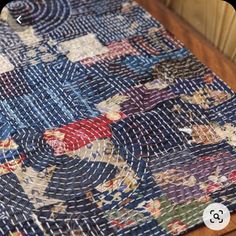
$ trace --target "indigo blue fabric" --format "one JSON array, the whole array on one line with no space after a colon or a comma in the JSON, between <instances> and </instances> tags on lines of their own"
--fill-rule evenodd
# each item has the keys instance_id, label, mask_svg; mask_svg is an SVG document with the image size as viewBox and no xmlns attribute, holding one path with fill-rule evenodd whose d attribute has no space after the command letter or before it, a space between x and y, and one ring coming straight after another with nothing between
<instances>
[{"instance_id":1,"label":"indigo blue fabric","mask_svg":"<svg viewBox=\"0 0 236 236\"><path fill-rule=\"evenodd\" d=\"M53 235L78 236L153 235L164 236L179 235L202 223L202 214L205 207L214 202L220 202L228 206L231 211L235 211L236 171L236 100L234 92L208 68L199 61L158 22L132 0L22 0L13 2L3 9L0 20L0 236L34 236ZM21 15L22 26L13 25L10 20Z\"/></svg>"}]
</instances>

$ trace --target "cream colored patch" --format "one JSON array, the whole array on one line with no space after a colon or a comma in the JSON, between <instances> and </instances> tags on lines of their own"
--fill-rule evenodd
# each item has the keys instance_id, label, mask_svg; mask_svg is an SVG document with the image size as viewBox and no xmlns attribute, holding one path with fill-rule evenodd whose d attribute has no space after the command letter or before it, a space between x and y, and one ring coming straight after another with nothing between
<instances>
[{"instance_id":1,"label":"cream colored patch","mask_svg":"<svg viewBox=\"0 0 236 236\"><path fill-rule=\"evenodd\" d=\"M49 205L61 202L61 200L50 198L44 195L44 192L47 187L56 167L52 166L45 169L41 172L39 172L35 171L32 167L27 167L24 169L19 168L14 171L14 173L17 177L21 185L31 202L34 206L36 209Z\"/></svg>"},{"instance_id":2,"label":"cream colored patch","mask_svg":"<svg viewBox=\"0 0 236 236\"><path fill-rule=\"evenodd\" d=\"M84 59L86 58L93 57L109 52L108 48L103 46L97 39L94 34L88 34L88 35L78 38L67 41L60 43L61 51L64 52L68 52L67 57L73 62L79 61Z\"/></svg>"},{"instance_id":3,"label":"cream colored patch","mask_svg":"<svg viewBox=\"0 0 236 236\"><path fill-rule=\"evenodd\" d=\"M1 64L0 69L0 73L4 73L14 70L14 65L12 65L8 59L4 56L0 54L0 66Z\"/></svg>"},{"instance_id":4,"label":"cream colored patch","mask_svg":"<svg viewBox=\"0 0 236 236\"><path fill-rule=\"evenodd\" d=\"M169 85L167 82L160 80L153 80L153 81L145 83L145 88L149 90L155 89L160 90L167 88Z\"/></svg>"},{"instance_id":5,"label":"cream colored patch","mask_svg":"<svg viewBox=\"0 0 236 236\"><path fill-rule=\"evenodd\" d=\"M117 173L114 179L108 181L98 185L98 186L95 187L98 191L103 193L104 192L109 191L110 193L117 190L119 191L126 192L124 193L130 192L136 189L137 189L138 185L139 185L138 181L138 177L134 171L128 166L121 169L120 168L120 172ZM122 187L122 191L121 189Z\"/></svg>"},{"instance_id":6,"label":"cream colored patch","mask_svg":"<svg viewBox=\"0 0 236 236\"><path fill-rule=\"evenodd\" d=\"M120 104L121 104L129 99L129 97L124 95L116 95L112 97L107 99L108 100L103 101L96 105L96 107L99 111L103 113L114 112L119 112L121 109Z\"/></svg>"},{"instance_id":7,"label":"cream colored patch","mask_svg":"<svg viewBox=\"0 0 236 236\"><path fill-rule=\"evenodd\" d=\"M112 121L117 121L121 119L122 117L120 113L119 112L115 112L111 111L112 112L108 112L106 115L106 119L107 118Z\"/></svg>"},{"instance_id":8,"label":"cream colored patch","mask_svg":"<svg viewBox=\"0 0 236 236\"><path fill-rule=\"evenodd\" d=\"M8 18L10 14L7 8L8 7L4 7L1 12L0 16L0 20L7 21Z\"/></svg>"},{"instance_id":9,"label":"cream colored patch","mask_svg":"<svg viewBox=\"0 0 236 236\"><path fill-rule=\"evenodd\" d=\"M37 37L33 28L34 27L28 27L26 28L22 31L20 31L16 32L20 38L25 44L31 46L29 45L33 45L39 42L39 38Z\"/></svg>"},{"instance_id":10,"label":"cream colored patch","mask_svg":"<svg viewBox=\"0 0 236 236\"><path fill-rule=\"evenodd\" d=\"M226 139L229 144L234 147L236 147L236 126L230 123L227 123L222 126L217 125L213 126L216 133L222 140L225 139Z\"/></svg>"}]
</instances>

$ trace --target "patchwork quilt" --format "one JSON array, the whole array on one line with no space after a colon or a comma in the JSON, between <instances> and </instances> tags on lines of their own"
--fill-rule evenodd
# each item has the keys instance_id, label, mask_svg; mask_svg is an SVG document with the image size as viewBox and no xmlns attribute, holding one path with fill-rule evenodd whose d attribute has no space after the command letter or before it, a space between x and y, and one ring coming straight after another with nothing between
<instances>
[{"instance_id":1,"label":"patchwork quilt","mask_svg":"<svg viewBox=\"0 0 236 236\"><path fill-rule=\"evenodd\" d=\"M0 236L41 236L45 235L86 236L107 236L120 235L149 236L153 235L162 236L178 235L202 223L203 209L212 202L224 203L233 212L236 208L236 97L233 91L209 69L198 61L192 54L159 23L133 1L124 0L16 0L2 10L0 22ZM22 26L18 25L13 22L21 14Z\"/></svg>"}]
</instances>

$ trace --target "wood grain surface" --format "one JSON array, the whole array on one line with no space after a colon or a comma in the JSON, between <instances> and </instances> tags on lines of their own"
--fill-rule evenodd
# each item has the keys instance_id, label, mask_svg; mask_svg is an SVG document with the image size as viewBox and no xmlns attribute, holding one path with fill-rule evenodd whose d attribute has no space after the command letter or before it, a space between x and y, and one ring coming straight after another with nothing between
<instances>
[{"instance_id":1,"label":"wood grain surface","mask_svg":"<svg viewBox=\"0 0 236 236\"><path fill-rule=\"evenodd\" d=\"M135 0L147 10L160 22L171 32L176 36L176 38L183 42L188 49L201 61L210 68L222 79L236 92L236 65L221 53L209 42L199 33L179 16L174 13L170 10L159 0Z\"/></svg>"},{"instance_id":2,"label":"wood grain surface","mask_svg":"<svg viewBox=\"0 0 236 236\"><path fill-rule=\"evenodd\" d=\"M225 55L229 58L236 63L236 12L234 8L228 2L220 0L161 0L173 11L180 15L196 29L200 32L215 46ZM231 0L234 1L236 4L236 0Z\"/></svg>"},{"instance_id":3,"label":"wood grain surface","mask_svg":"<svg viewBox=\"0 0 236 236\"><path fill-rule=\"evenodd\" d=\"M201 61L210 68L236 92L236 65L227 58L221 53L212 45L199 33L195 30L186 22L180 17L167 8L160 0L135 0L160 22L172 33L174 34L176 38L183 42L188 49ZM218 231L213 231L203 226L196 228L183 236L236 236L236 213L233 214L231 214L231 220L228 226L224 230Z\"/></svg>"}]
</instances>

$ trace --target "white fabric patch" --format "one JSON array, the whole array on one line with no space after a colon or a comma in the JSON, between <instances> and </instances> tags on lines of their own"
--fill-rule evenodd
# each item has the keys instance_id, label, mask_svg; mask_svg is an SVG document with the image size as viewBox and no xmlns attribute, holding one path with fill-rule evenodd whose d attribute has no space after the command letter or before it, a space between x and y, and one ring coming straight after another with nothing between
<instances>
[{"instance_id":1,"label":"white fabric patch","mask_svg":"<svg viewBox=\"0 0 236 236\"><path fill-rule=\"evenodd\" d=\"M22 31L20 31L16 32L20 38L25 44L31 46L29 45L33 45L39 42L39 38L36 35L34 31L33 27L28 27Z\"/></svg>"},{"instance_id":2,"label":"white fabric patch","mask_svg":"<svg viewBox=\"0 0 236 236\"><path fill-rule=\"evenodd\" d=\"M60 46L63 53L68 52L67 57L73 62L79 61L84 59L87 58L92 57L106 53L109 51L107 47L105 47L99 42L94 34L88 34L88 35L78 38L67 41L60 43Z\"/></svg>"},{"instance_id":3,"label":"white fabric patch","mask_svg":"<svg viewBox=\"0 0 236 236\"><path fill-rule=\"evenodd\" d=\"M8 10L7 7L4 7L2 10L2 11L0 15L0 20L7 21L7 20L9 16L10 15Z\"/></svg>"},{"instance_id":4,"label":"white fabric patch","mask_svg":"<svg viewBox=\"0 0 236 236\"><path fill-rule=\"evenodd\" d=\"M4 73L14 70L14 65L12 65L8 59L2 55L0 53L0 74L3 73Z\"/></svg>"}]
</instances>

